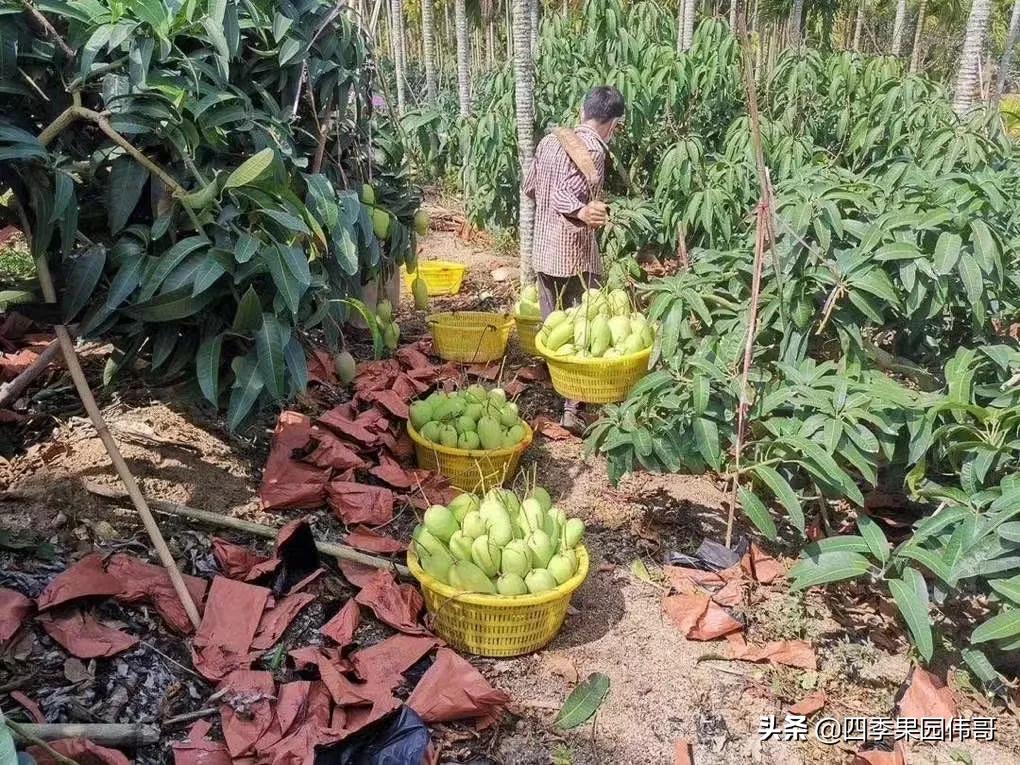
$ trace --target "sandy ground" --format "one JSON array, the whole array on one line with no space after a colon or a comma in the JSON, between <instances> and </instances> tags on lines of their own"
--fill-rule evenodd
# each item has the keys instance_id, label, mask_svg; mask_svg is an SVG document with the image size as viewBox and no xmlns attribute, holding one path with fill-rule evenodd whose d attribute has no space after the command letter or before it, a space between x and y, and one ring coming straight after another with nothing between
<instances>
[{"instance_id":1,"label":"sandy ground","mask_svg":"<svg viewBox=\"0 0 1020 765\"><path fill-rule=\"evenodd\" d=\"M836 623L823 596L792 597L780 586L761 590L743 612L749 635L759 639L810 638L819 654L820 670L811 672L721 660L724 644L686 641L661 612L662 586L634 577L630 564L639 557L653 574L666 550L692 552L705 537L717 538L724 521L723 495L710 479L686 476L633 476L611 488L602 459L584 459L579 440L538 440L525 461L565 510L587 521L592 574L575 596L565 628L547 649L526 657L506 661L478 660L478 665L495 684L513 696L512 715L495 735L471 743L475 763L482 748L493 761L510 765L555 763L560 765L673 763L677 741L691 742L697 765L851 763L856 746L822 746L816 743L762 742L757 732L761 714L782 716L791 703L819 688L829 693L824 715L889 717L909 668L907 648L894 629L880 641L877 633ZM125 400L105 400L111 425L147 495L262 521L255 499L259 471L265 452L264 422L243 439L232 439L182 397L134 393ZM74 416L56 423L52 434L6 462L0 459L0 518L5 529L31 528L48 534L70 522L96 530L96 524L125 520L82 490L83 480L116 483L99 442L86 421ZM451 232L433 232L424 242L422 257L458 260L470 268L461 297L435 301L438 309L479 306L510 308L516 276L515 260L478 241L467 243ZM915 747L909 763L1020 763L1016 720L977 697L961 695L963 712L997 717L1000 733L998 743ZM551 724L571 688L594 671L608 674L612 689L593 721L566 733ZM548 390L534 386L521 397L522 413L558 416L556 399ZM404 304L401 322L408 340L425 329ZM510 365L524 361L515 349Z\"/></svg>"}]
</instances>

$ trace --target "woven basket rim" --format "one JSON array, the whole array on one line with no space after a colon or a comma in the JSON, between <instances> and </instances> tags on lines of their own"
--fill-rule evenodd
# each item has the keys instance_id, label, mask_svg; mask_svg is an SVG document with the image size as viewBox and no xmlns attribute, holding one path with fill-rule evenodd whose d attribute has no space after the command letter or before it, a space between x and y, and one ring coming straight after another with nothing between
<instances>
[{"instance_id":1,"label":"woven basket rim","mask_svg":"<svg viewBox=\"0 0 1020 765\"><path fill-rule=\"evenodd\" d=\"M422 569L412 546L407 549L406 562L413 576L422 586L445 598L452 599L459 603L496 609L546 605L567 598L582 585L587 576L590 562L586 546L580 543L575 548L578 558L578 569L571 578L552 590L543 593L512 596L481 594L460 591L434 578Z\"/></svg>"},{"instance_id":2,"label":"woven basket rim","mask_svg":"<svg viewBox=\"0 0 1020 765\"><path fill-rule=\"evenodd\" d=\"M523 453L531 444L535 435L527 421L521 419L525 432L525 437L519 442L513 446L495 450L464 450L437 444L424 438L414 427L411 422L407 419L407 431L410 437L415 444L447 456L466 458L487 458L508 457L518 453Z\"/></svg>"},{"instance_id":3,"label":"woven basket rim","mask_svg":"<svg viewBox=\"0 0 1020 765\"><path fill-rule=\"evenodd\" d=\"M443 270L466 271L467 265L455 261L441 260L419 260L414 271L408 271L404 265L403 267L406 273L415 273L424 266L428 270Z\"/></svg>"},{"instance_id":4,"label":"woven basket rim","mask_svg":"<svg viewBox=\"0 0 1020 765\"><path fill-rule=\"evenodd\" d=\"M472 311L453 311L449 312L441 312L430 314L425 321L429 326L433 324L446 327L457 324L459 320L470 320L495 324L495 328L500 330L509 328L513 323L513 319L510 315L496 312Z\"/></svg>"},{"instance_id":5,"label":"woven basket rim","mask_svg":"<svg viewBox=\"0 0 1020 765\"><path fill-rule=\"evenodd\" d=\"M540 337L536 336L535 345L540 355L544 357L549 365L570 365L591 367L596 366L623 366L643 358L649 359L654 345L637 352L607 359L603 357L593 358L583 358L575 356L556 356L552 354L542 341Z\"/></svg>"}]
</instances>

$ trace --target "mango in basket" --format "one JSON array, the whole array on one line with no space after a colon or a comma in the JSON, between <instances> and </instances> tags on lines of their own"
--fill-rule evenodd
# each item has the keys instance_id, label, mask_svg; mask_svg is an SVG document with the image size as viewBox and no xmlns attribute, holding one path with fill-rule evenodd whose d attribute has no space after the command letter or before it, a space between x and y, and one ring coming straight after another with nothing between
<instances>
[{"instance_id":1,"label":"mango in basket","mask_svg":"<svg viewBox=\"0 0 1020 765\"><path fill-rule=\"evenodd\" d=\"M435 392L425 399L411 403L409 417L412 425L424 439L433 443L465 450L499 450L513 447L525 440L526 430L515 403L507 401L505 393L500 387L488 391L480 385L473 385L465 390L452 393Z\"/></svg>"},{"instance_id":2,"label":"mango in basket","mask_svg":"<svg viewBox=\"0 0 1020 765\"><path fill-rule=\"evenodd\" d=\"M592 290L585 291L579 304L562 311L555 311L547 317L539 331L538 338L553 357L604 358L612 359L642 351L654 344L654 329L643 314L632 310L629 296L622 290Z\"/></svg>"}]
</instances>

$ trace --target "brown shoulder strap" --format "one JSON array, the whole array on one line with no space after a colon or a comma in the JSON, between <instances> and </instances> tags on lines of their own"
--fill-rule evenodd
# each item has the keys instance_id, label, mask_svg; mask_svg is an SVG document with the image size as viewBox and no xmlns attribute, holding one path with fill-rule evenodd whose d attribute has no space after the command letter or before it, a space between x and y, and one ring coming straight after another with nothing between
<instances>
[{"instance_id":1,"label":"brown shoulder strap","mask_svg":"<svg viewBox=\"0 0 1020 765\"><path fill-rule=\"evenodd\" d=\"M594 187L598 180L598 173L590 154L587 148L573 130L565 128L554 128L553 132L561 146L575 165L585 178L589 186Z\"/></svg>"}]
</instances>

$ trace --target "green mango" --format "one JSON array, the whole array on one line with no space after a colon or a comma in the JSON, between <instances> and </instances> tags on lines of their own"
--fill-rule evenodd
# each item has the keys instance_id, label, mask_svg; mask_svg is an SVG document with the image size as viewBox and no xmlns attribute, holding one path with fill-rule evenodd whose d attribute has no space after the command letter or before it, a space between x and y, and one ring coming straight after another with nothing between
<instances>
[{"instance_id":1,"label":"green mango","mask_svg":"<svg viewBox=\"0 0 1020 765\"><path fill-rule=\"evenodd\" d=\"M501 571L505 574L514 574L523 577L531 570L531 556L530 551L525 542L519 539L514 539L507 543L502 551L501 562Z\"/></svg>"},{"instance_id":2,"label":"green mango","mask_svg":"<svg viewBox=\"0 0 1020 765\"><path fill-rule=\"evenodd\" d=\"M453 514L447 507L440 505L433 505L426 510L423 521L425 528L438 539L447 542L455 531L459 530L459 525Z\"/></svg>"},{"instance_id":3,"label":"green mango","mask_svg":"<svg viewBox=\"0 0 1020 765\"><path fill-rule=\"evenodd\" d=\"M456 448L458 441L458 435L455 428L451 425L442 425L440 432L440 444L449 448Z\"/></svg>"},{"instance_id":4,"label":"green mango","mask_svg":"<svg viewBox=\"0 0 1020 765\"><path fill-rule=\"evenodd\" d=\"M551 329L547 338L544 342L545 346L551 351L556 351L573 339L573 324L566 322L562 322Z\"/></svg>"},{"instance_id":5,"label":"green mango","mask_svg":"<svg viewBox=\"0 0 1020 765\"><path fill-rule=\"evenodd\" d=\"M547 569L559 585L563 584L571 578L574 574L574 568L571 564L570 559L566 556L559 554L550 559Z\"/></svg>"},{"instance_id":6,"label":"green mango","mask_svg":"<svg viewBox=\"0 0 1020 765\"><path fill-rule=\"evenodd\" d=\"M454 498L447 506L453 513L458 522L461 523L466 515L473 510L478 510L480 502L476 494L468 493L463 493Z\"/></svg>"},{"instance_id":7,"label":"green mango","mask_svg":"<svg viewBox=\"0 0 1020 765\"><path fill-rule=\"evenodd\" d=\"M558 586L557 582L551 573L544 568L537 568L529 572L525 579L526 586L531 594L539 594L553 590Z\"/></svg>"},{"instance_id":8,"label":"green mango","mask_svg":"<svg viewBox=\"0 0 1020 765\"><path fill-rule=\"evenodd\" d=\"M463 531L458 529L451 537L449 541L449 549L454 558L458 560L471 560L471 551L472 539L466 535Z\"/></svg>"},{"instance_id":9,"label":"green mango","mask_svg":"<svg viewBox=\"0 0 1020 765\"><path fill-rule=\"evenodd\" d=\"M551 497L546 489L536 484L529 493L529 497L536 499L539 503L543 510L547 510L552 507L552 501Z\"/></svg>"},{"instance_id":10,"label":"green mango","mask_svg":"<svg viewBox=\"0 0 1020 765\"><path fill-rule=\"evenodd\" d=\"M501 551L499 547L492 543L487 535L483 535L473 540L471 548L472 556L472 561L489 577L493 577L500 571Z\"/></svg>"},{"instance_id":11,"label":"green mango","mask_svg":"<svg viewBox=\"0 0 1020 765\"><path fill-rule=\"evenodd\" d=\"M518 408L516 404L512 402L508 402L501 412L499 418L500 422L503 426L508 428L512 427L520 422L520 418L518 412Z\"/></svg>"},{"instance_id":12,"label":"green mango","mask_svg":"<svg viewBox=\"0 0 1020 765\"><path fill-rule=\"evenodd\" d=\"M569 518L563 526L564 543L567 549L572 549L579 543L583 536L585 529L584 522L577 518Z\"/></svg>"},{"instance_id":13,"label":"green mango","mask_svg":"<svg viewBox=\"0 0 1020 765\"><path fill-rule=\"evenodd\" d=\"M476 425L476 421L466 414L463 414L456 418L454 425L458 433L475 432L477 427Z\"/></svg>"},{"instance_id":14,"label":"green mango","mask_svg":"<svg viewBox=\"0 0 1020 765\"><path fill-rule=\"evenodd\" d=\"M524 579L520 576L516 574L503 574L497 579L496 586L498 594L505 596L527 595L529 591Z\"/></svg>"},{"instance_id":15,"label":"green mango","mask_svg":"<svg viewBox=\"0 0 1020 765\"><path fill-rule=\"evenodd\" d=\"M478 511L471 511L466 514L461 524L461 528L464 534L473 540L478 537L486 534L487 528L486 524Z\"/></svg>"},{"instance_id":16,"label":"green mango","mask_svg":"<svg viewBox=\"0 0 1020 765\"><path fill-rule=\"evenodd\" d=\"M524 425L519 423L508 429L507 438L511 445L515 445L524 440L525 434Z\"/></svg>"},{"instance_id":17,"label":"green mango","mask_svg":"<svg viewBox=\"0 0 1020 765\"><path fill-rule=\"evenodd\" d=\"M449 585L460 591L488 594L496 594L495 586L490 578L476 565L469 561L460 560L454 563L449 570Z\"/></svg>"},{"instance_id":18,"label":"green mango","mask_svg":"<svg viewBox=\"0 0 1020 765\"><path fill-rule=\"evenodd\" d=\"M429 421L422 426L420 433L423 438L433 443L441 443L441 429L442 427L439 422L433 421Z\"/></svg>"},{"instance_id":19,"label":"green mango","mask_svg":"<svg viewBox=\"0 0 1020 765\"><path fill-rule=\"evenodd\" d=\"M426 401L417 401L412 403L409 409L409 418L414 428L420 432L423 426L432 419L432 406Z\"/></svg>"},{"instance_id":20,"label":"green mango","mask_svg":"<svg viewBox=\"0 0 1020 765\"><path fill-rule=\"evenodd\" d=\"M488 450L494 450L502 448L503 444L502 431L499 423L495 418L488 416L484 416L478 420L477 431L483 449Z\"/></svg>"},{"instance_id":21,"label":"green mango","mask_svg":"<svg viewBox=\"0 0 1020 765\"><path fill-rule=\"evenodd\" d=\"M467 431L458 435L457 444L458 449L469 451L475 451L480 449L480 441L477 433L472 431Z\"/></svg>"}]
</instances>

